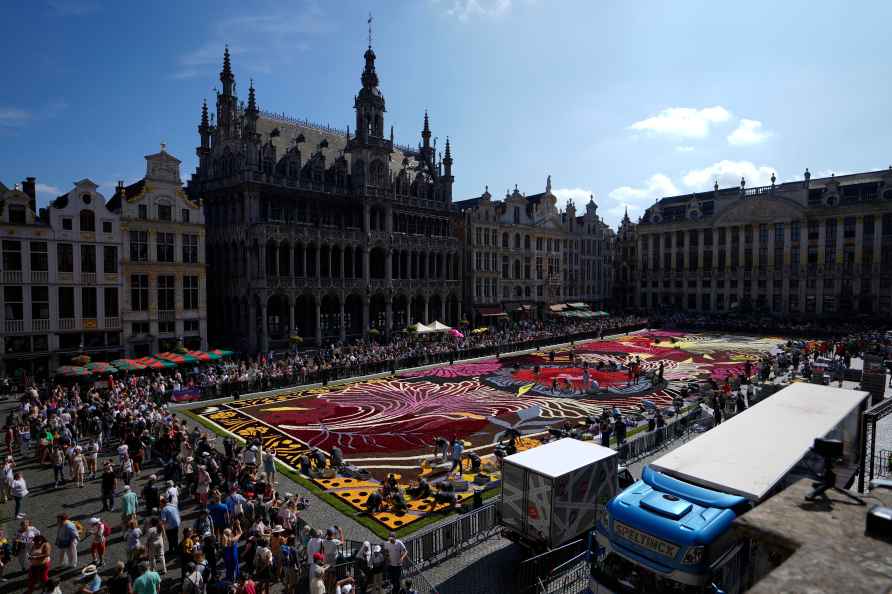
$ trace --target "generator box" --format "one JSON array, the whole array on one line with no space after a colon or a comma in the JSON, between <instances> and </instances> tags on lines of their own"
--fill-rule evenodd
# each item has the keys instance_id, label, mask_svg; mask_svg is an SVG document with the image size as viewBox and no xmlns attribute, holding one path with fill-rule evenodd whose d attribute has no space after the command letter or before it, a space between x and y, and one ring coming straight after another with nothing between
<instances>
[{"instance_id":1,"label":"generator box","mask_svg":"<svg viewBox=\"0 0 892 594\"><path fill-rule=\"evenodd\" d=\"M504 458L502 472L502 491L500 505L501 525L509 531L509 536L539 548L555 548L591 530L599 513L606 513L607 503L617 494L617 452L606 447L570 438L564 438Z\"/></svg>"}]
</instances>

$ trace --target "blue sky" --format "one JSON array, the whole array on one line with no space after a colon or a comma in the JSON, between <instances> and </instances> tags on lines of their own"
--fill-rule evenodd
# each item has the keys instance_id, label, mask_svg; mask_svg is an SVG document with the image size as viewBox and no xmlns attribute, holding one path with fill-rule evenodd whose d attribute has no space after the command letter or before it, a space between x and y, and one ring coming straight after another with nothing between
<instances>
[{"instance_id":1,"label":"blue sky","mask_svg":"<svg viewBox=\"0 0 892 594\"><path fill-rule=\"evenodd\" d=\"M775 2L535 0L278 1L150 3L102 0L45 0L7 3L0 56L5 81L0 92L0 179L9 186L31 174L39 178L41 203L68 189L73 181L89 176L109 197L116 179L132 182L144 174L143 156L156 151L161 141L184 162L184 178L194 169L201 100L214 97L224 44L229 43L242 99L253 76L260 107L343 127L353 123L352 100L359 87L368 11L374 13L374 42L381 85L398 143L417 144L425 108L441 147L449 135L455 160L455 199L479 195L486 184L497 197L516 184L524 193L542 192L549 173L560 196L584 200L592 192L606 221L616 224L627 204L633 218L660 196L710 188L717 177L722 185L736 185L743 174L749 186L766 184L774 171L780 180L800 178L806 166L816 175L880 168L892 164L892 120L888 116L892 78L887 25L892 17L892 2L861 2L856 11L843 2Z\"/></svg>"}]
</instances>

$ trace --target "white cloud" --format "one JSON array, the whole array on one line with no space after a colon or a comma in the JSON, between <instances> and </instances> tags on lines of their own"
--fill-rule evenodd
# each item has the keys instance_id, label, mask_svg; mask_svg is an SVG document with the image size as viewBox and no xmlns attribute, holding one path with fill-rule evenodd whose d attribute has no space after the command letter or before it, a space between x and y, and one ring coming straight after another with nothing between
<instances>
[{"instance_id":1,"label":"white cloud","mask_svg":"<svg viewBox=\"0 0 892 594\"><path fill-rule=\"evenodd\" d=\"M334 27L325 17L316 2L309 0L296 10L292 9L262 16L252 15L239 15L225 18L213 24L210 37L203 44L179 57L173 76L177 79L186 79L198 76L213 78L221 66L224 46L228 44L234 60L233 69L238 80L243 80L252 73L273 71L276 65L289 63L296 53L306 51L310 46L308 39L314 36L334 31ZM355 34L363 35L359 28Z\"/></svg>"},{"instance_id":2,"label":"white cloud","mask_svg":"<svg viewBox=\"0 0 892 594\"><path fill-rule=\"evenodd\" d=\"M727 187L739 185L741 178L745 178L747 187L770 185L772 174L777 170L773 166L763 165L757 165L748 161L740 161L722 160L701 169L689 170L682 176L682 181L686 187L696 191L704 191L710 189L717 178L720 187Z\"/></svg>"},{"instance_id":3,"label":"white cloud","mask_svg":"<svg viewBox=\"0 0 892 594\"><path fill-rule=\"evenodd\" d=\"M737 127L727 138L728 143L735 146L744 145L751 145L763 142L769 138L773 133L763 129L763 123L757 120L741 118Z\"/></svg>"},{"instance_id":4,"label":"white cloud","mask_svg":"<svg viewBox=\"0 0 892 594\"><path fill-rule=\"evenodd\" d=\"M446 10L446 14L457 18L462 21L466 21L472 18L483 17L498 17L510 11L512 2L509 0L453 0L451 7Z\"/></svg>"},{"instance_id":5,"label":"white cloud","mask_svg":"<svg viewBox=\"0 0 892 594\"><path fill-rule=\"evenodd\" d=\"M47 184L40 183L36 183L36 190L39 196L43 200L52 199L64 193L56 186Z\"/></svg>"},{"instance_id":6,"label":"white cloud","mask_svg":"<svg viewBox=\"0 0 892 594\"><path fill-rule=\"evenodd\" d=\"M684 138L704 138L708 136L712 125L728 121L731 117L731 112L720 106L713 106L700 109L680 107L672 107L662 110L658 114L633 123L629 129L656 135L663 135Z\"/></svg>"},{"instance_id":7,"label":"white cloud","mask_svg":"<svg viewBox=\"0 0 892 594\"><path fill-rule=\"evenodd\" d=\"M648 205L658 198L675 195L679 193L678 189L670 178L663 174L659 173L653 175L644 182L643 185L637 187L629 186L622 186L610 191L608 195L611 199L624 206L635 207Z\"/></svg>"},{"instance_id":8,"label":"white cloud","mask_svg":"<svg viewBox=\"0 0 892 594\"><path fill-rule=\"evenodd\" d=\"M552 190L552 192L558 199L556 207L562 209L566 208L567 202L571 199L573 200L578 213L582 212L589 199L593 194L592 190L580 188L562 188Z\"/></svg>"},{"instance_id":9,"label":"white cloud","mask_svg":"<svg viewBox=\"0 0 892 594\"><path fill-rule=\"evenodd\" d=\"M676 152L691 152L695 149L694 148L693 146L676 146L675 149Z\"/></svg>"},{"instance_id":10,"label":"white cloud","mask_svg":"<svg viewBox=\"0 0 892 594\"><path fill-rule=\"evenodd\" d=\"M32 115L30 112L17 108L0 106L0 126L5 126L14 127L21 126L31 119Z\"/></svg>"}]
</instances>

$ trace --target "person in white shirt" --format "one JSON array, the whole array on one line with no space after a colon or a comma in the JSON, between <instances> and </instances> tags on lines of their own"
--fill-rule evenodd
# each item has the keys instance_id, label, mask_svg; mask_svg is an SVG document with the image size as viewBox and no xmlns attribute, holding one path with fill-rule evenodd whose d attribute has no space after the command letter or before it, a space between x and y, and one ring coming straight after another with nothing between
<instances>
[{"instance_id":1,"label":"person in white shirt","mask_svg":"<svg viewBox=\"0 0 892 594\"><path fill-rule=\"evenodd\" d=\"M308 542L306 547L308 563L313 563L315 553L321 553L322 545L322 538L320 538L318 531L314 529L311 533L311 537Z\"/></svg>"},{"instance_id":2,"label":"person in white shirt","mask_svg":"<svg viewBox=\"0 0 892 594\"><path fill-rule=\"evenodd\" d=\"M388 578L392 586L392 592L399 592L403 562L408 558L408 552L406 546L401 540L397 539L395 533L391 531L388 541L384 544L387 560L387 570Z\"/></svg>"}]
</instances>

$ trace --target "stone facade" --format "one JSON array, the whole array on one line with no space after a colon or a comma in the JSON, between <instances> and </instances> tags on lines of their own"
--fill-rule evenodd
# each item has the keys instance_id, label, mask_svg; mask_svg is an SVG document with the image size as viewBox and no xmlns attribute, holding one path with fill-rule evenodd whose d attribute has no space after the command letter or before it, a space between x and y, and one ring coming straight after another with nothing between
<instances>
[{"instance_id":1,"label":"stone facade","mask_svg":"<svg viewBox=\"0 0 892 594\"><path fill-rule=\"evenodd\" d=\"M180 161L168 153L162 144L161 152L146 156L146 174L142 179L126 187L120 182L108 208L120 216L123 245L122 256L123 288L122 303L123 337L127 356L144 356L175 349L180 341L189 350L207 350L207 327L204 214L200 204L189 199L183 190L180 175Z\"/></svg>"},{"instance_id":2,"label":"stone facade","mask_svg":"<svg viewBox=\"0 0 892 594\"><path fill-rule=\"evenodd\" d=\"M551 192L550 175L544 192L528 196L521 194L516 187L501 200L493 200L488 188L481 196L455 203L463 214L462 234L465 250L464 301L473 305L475 322L485 322L486 318L505 315L540 318L548 313L547 305L581 301L602 308L609 294L609 270L607 266L607 248L608 228L597 215L597 207L592 198L586 206L585 214L578 216L572 200L562 213L556 206L557 197Z\"/></svg>"},{"instance_id":3,"label":"stone facade","mask_svg":"<svg viewBox=\"0 0 892 594\"><path fill-rule=\"evenodd\" d=\"M2 255L2 351L4 372L13 374L18 368L30 375L42 375L69 361L71 356L84 351L98 360L113 359L121 355L120 293L122 287L120 253L121 235L119 217L106 208L105 199L97 190L97 185L88 179L76 182L72 190L54 200L47 209L36 212L36 181L29 177L20 188L8 189L0 184L0 232Z\"/></svg>"},{"instance_id":4,"label":"stone facade","mask_svg":"<svg viewBox=\"0 0 892 594\"><path fill-rule=\"evenodd\" d=\"M612 274L611 293L611 307L620 310L635 308L636 302L636 290L638 281L637 236L637 225L631 221L626 211L612 242L612 249L608 252L613 256L610 268Z\"/></svg>"},{"instance_id":5,"label":"stone facade","mask_svg":"<svg viewBox=\"0 0 892 594\"><path fill-rule=\"evenodd\" d=\"M637 260L636 305L643 308L665 308L713 312L756 309L778 315L850 315L855 313L888 316L892 313L892 169L812 180L807 169L803 180L760 187L747 188L743 179L739 187L720 189L717 184L712 192L664 198L646 211L637 227Z\"/></svg>"},{"instance_id":6,"label":"stone facade","mask_svg":"<svg viewBox=\"0 0 892 594\"><path fill-rule=\"evenodd\" d=\"M238 103L228 50L220 76L222 90L217 97L215 126L210 123L206 105L202 110L198 167L188 185L188 195L203 203L207 224L210 334L231 346L248 352L287 347L290 337L299 335L305 344L321 344L366 335L372 327L386 334L416 321L427 322L438 319L454 323L461 318L460 244L454 234L456 218L452 205L453 161L448 139L439 158L426 113L418 148L399 146L385 134L385 100L378 86L374 50L366 49L360 89L354 99L355 129L340 130L259 110L253 85L249 89L247 105Z\"/></svg>"}]
</instances>

